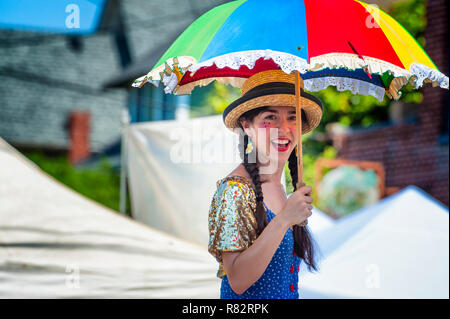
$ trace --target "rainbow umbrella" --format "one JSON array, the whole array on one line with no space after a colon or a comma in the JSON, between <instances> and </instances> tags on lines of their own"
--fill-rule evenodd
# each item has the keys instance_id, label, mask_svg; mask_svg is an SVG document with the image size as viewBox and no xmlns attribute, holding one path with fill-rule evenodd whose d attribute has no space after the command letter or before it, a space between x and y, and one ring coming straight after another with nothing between
<instances>
[{"instance_id":1,"label":"rainbow umbrella","mask_svg":"<svg viewBox=\"0 0 450 319\"><path fill-rule=\"evenodd\" d=\"M174 42L149 73L135 80L132 86L139 87L148 82L157 86L163 81L165 93L188 94L197 86L205 86L214 80L240 88L246 79L257 72L274 69L280 69L287 73L296 72L296 95L300 95L300 90L318 91L334 85L339 91L350 90L353 94L371 95L381 101L385 95L396 100L400 97L400 89L409 82L418 88L427 83L448 89L448 77L441 73L417 42L398 22L377 7L355 0L237 0L215 7L193 22ZM298 143L299 161L299 186L302 182L301 143ZM301 139L300 105L297 105L297 131Z\"/></svg>"}]
</instances>

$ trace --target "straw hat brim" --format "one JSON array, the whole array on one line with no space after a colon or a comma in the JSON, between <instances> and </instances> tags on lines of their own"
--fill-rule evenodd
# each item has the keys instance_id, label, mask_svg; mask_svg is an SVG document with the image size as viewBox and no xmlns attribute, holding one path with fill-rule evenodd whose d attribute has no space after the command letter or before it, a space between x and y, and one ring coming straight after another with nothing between
<instances>
[{"instance_id":1,"label":"straw hat brim","mask_svg":"<svg viewBox=\"0 0 450 319\"><path fill-rule=\"evenodd\" d=\"M295 95L289 94L272 94L270 95L266 95L253 98L242 103L235 107L226 114L224 120L225 125L228 129L233 130L240 127L238 120L241 115L253 109L268 106L290 106L295 108L296 99ZM302 97L301 98L302 122L302 134L306 134L314 129L319 125L322 115L322 109L319 104L310 99Z\"/></svg>"}]
</instances>

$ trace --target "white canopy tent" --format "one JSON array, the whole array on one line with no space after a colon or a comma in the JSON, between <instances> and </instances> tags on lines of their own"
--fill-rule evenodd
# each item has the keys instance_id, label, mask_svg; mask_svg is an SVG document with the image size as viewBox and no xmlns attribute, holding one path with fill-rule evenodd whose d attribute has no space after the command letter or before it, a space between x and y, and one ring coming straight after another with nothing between
<instances>
[{"instance_id":1,"label":"white canopy tent","mask_svg":"<svg viewBox=\"0 0 450 319\"><path fill-rule=\"evenodd\" d=\"M215 116L192 119L184 121L164 121L139 123L130 125L126 131L127 160L133 217L142 222L160 230L206 247L208 240L208 211L213 195L216 190L216 182L230 173L241 161L237 152L238 136L224 127L221 116ZM313 233L332 225L333 220L325 214L314 208L308 224ZM284 174L281 181L284 185Z\"/></svg>"},{"instance_id":2,"label":"white canopy tent","mask_svg":"<svg viewBox=\"0 0 450 319\"><path fill-rule=\"evenodd\" d=\"M438 202L417 187L411 186L381 201L377 204L360 210L337 221L335 225L317 234L316 239L324 258L321 263L319 273L308 273L302 267L299 285L300 298L449 298L449 217L448 208Z\"/></svg>"},{"instance_id":3,"label":"white canopy tent","mask_svg":"<svg viewBox=\"0 0 450 319\"><path fill-rule=\"evenodd\" d=\"M0 138L0 298L93 298L218 298L220 281L216 277L217 263L205 248L170 236L119 214L92 201L74 192L47 175Z\"/></svg>"}]
</instances>

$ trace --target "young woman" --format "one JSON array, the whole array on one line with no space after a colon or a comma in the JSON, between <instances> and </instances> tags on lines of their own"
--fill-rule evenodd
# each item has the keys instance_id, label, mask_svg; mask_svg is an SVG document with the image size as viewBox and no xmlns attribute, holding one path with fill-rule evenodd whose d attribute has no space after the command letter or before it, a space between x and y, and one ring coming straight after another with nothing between
<instances>
[{"instance_id":1,"label":"young woman","mask_svg":"<svg viewBox=\"0 0 450 319\"><path fill-rule=\"evenodd\" d=\"M222 278L221 291L221 298L261 298L265 299L278 298L289 299L298 297L298 277L299 267L302 260L307 264L309 270L318 270L315 262L313 242L307 226L300 226L311 214L312 202L310 185L296 190L297 178L295 94L295 80L293 76L277 70L260 72L247 79L242 88L242 97L230 104L224 112L224 121L227 128L239 133L241 138L239 148L243 162L227 176L217 182L217 190L213 198L209 213L209 251L219 262L218 278ZM321 102L313 96L302 92L302 134L312 131L319 123L322 113ZM281 183L281 177L287 160L288 162L295 191L288 199Z\"/></svg>"}]
</instances>

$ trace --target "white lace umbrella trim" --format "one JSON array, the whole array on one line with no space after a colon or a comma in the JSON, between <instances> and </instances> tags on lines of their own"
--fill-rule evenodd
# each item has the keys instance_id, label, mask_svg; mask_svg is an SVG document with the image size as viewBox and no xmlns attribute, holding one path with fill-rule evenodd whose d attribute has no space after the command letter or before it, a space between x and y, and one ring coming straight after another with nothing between
<instances>
[{"instance_id":1,"label":"white lace umbrella trim","mask_svg":"<svg viewBox=\"0 0 450 319\"><path fill-rule=\"evenodd\" d=\"M370 95L376 98L381 102L383 100L385 93L385 89L374 84L364 81L356 79L341 77L319 77L321 78L305 79L304 82L304 86L306 91L316 92L324 89L330 86L334 86L340 92L348 90L355 94L366 95L364 96Z\"/></svg>"},{"instance_id":2,"label":"white lace umbrella trim","mask_svg":"<svg viewBox=\"0 0 450 319\"><path fill-rule=\"evenodd\" d=\"M308 64L305 59L286 53L269 50L265 50L243 51L222 55L191 66L188 70L193 76L197 70L203 67L211 66L214 64L219 68L223 68L228 67L237 70L242 66L246 66L250 69L254 68L255 63L258 59L263 58L266 60L271 59L286 73L288 74L295 70L299 71L301 73L305 73L308 68Z\"/></svg>"},{"instance_id":3,"label":"white lace umbrella trim","mask_svg":"<svg viewBox=\"0 0 450 319\"><path fill-rule=\"evenodd\" d=\"M198 63L191 57L179 57L179 66L183 73L190 71L193 76L201 67L208 67L215 64L218 69L228 67L236 70L245 65L251 70L254 66L256 61L261 58L273 60L287 75L296 70L303 74L309 71L317 71L327 68L345 68L349 70L365 69L371 74L381 74L388 72L395 77L388 90L363 80L341 77L321 77L303 80L307 91L318 91L334 85L338 91L350 90L353 94L370 95L381 101L386 93L391 97L396 99L400 98L399 91L409 80L418 89L425 83L430 82L435 86L448 89L448 77L440 72L425 65L417 63L411 64L409 71L384 61L369 57L359 58L356 54L340 53L328 54L312 58L309 65L305 59L286 53L269 50L256 50L254 51L245 51L232 53L220 56ZM245 79L236 77L213 78L203 79L177 87L176 77L174 73L168 74L160 73L165 69L163 65L134 81L133 87L141 87L146 81L158 86L161 79L160 74L163 74L164 93L173 93L178 95L189 94L195 86L204 86L215 80L221 83L230 84L240 88ZM169 59L167 63L169 67L173 67L173 59Z\"/></svg>"}]
</instances>

